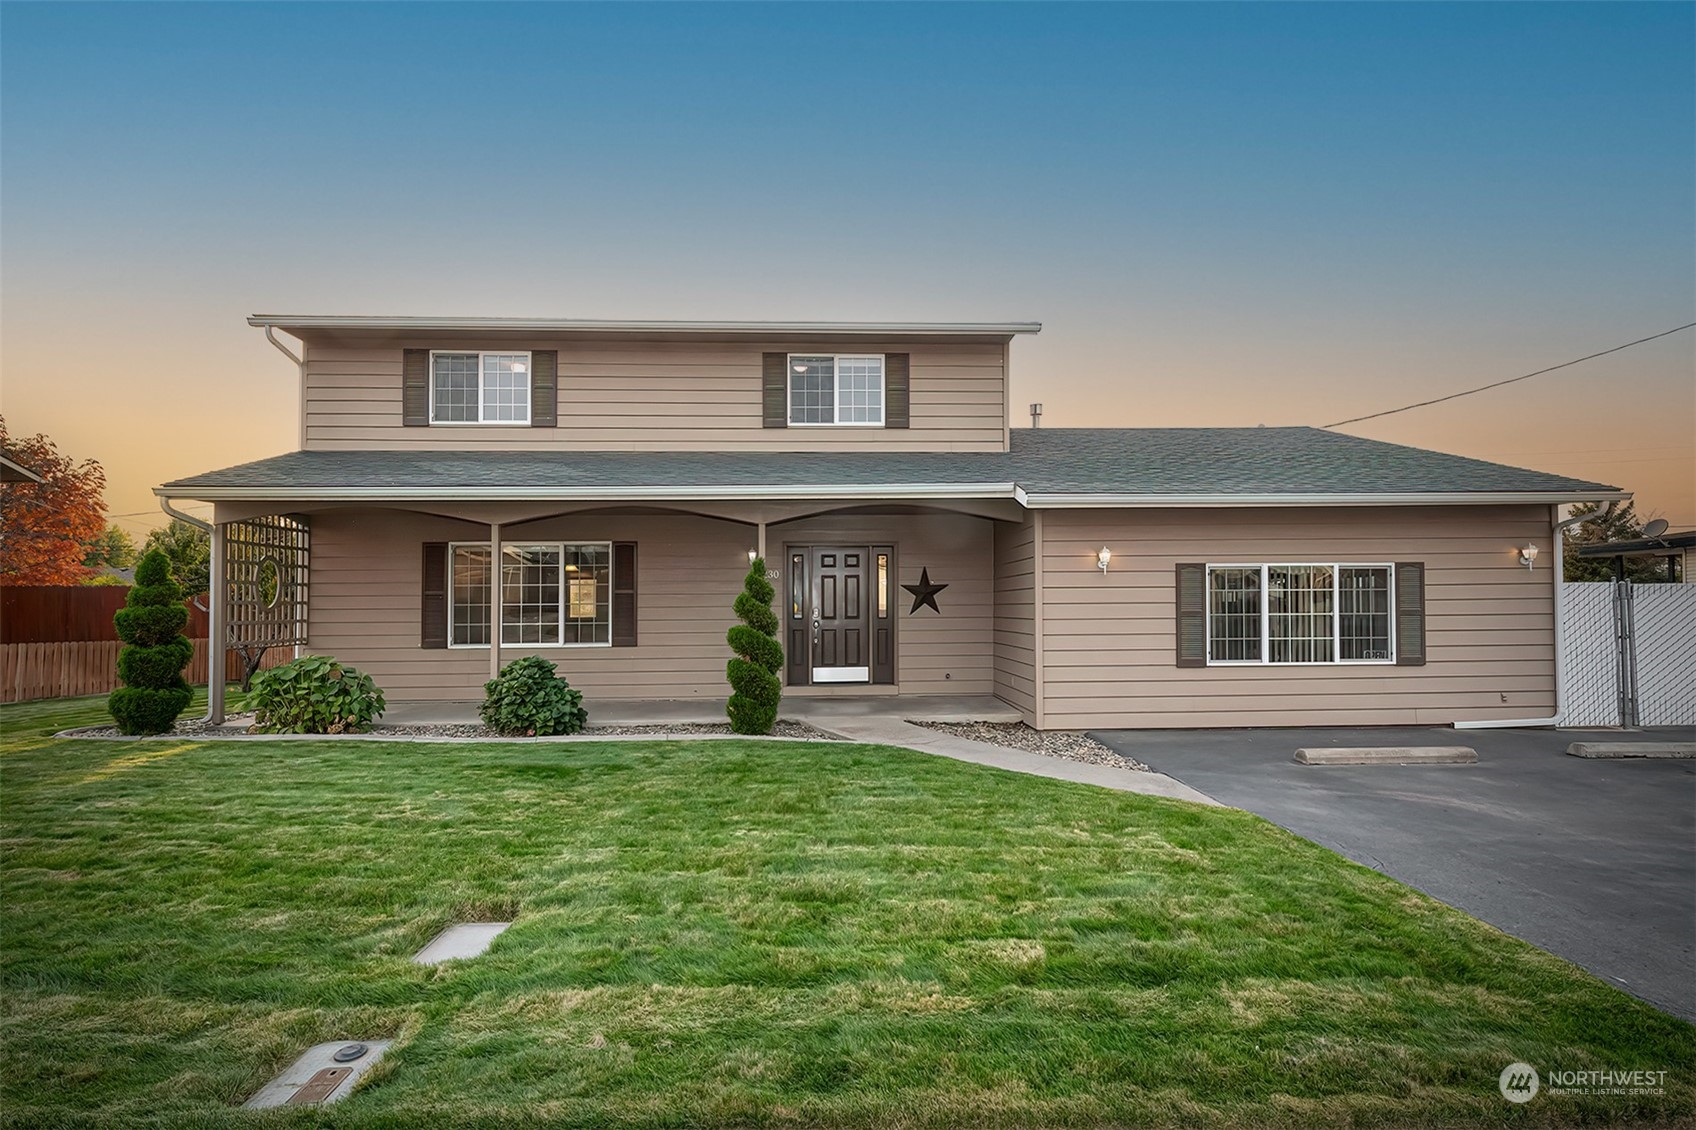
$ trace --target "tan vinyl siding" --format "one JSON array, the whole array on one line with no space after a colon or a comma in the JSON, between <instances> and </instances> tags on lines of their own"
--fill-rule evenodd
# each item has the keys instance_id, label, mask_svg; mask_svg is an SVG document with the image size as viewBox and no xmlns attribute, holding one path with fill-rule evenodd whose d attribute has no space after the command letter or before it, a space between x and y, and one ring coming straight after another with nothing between
<instances>
[{"instance_id":1,"label":"tan vinyl siding","mask_svg":"<svg viewBox=\"0 0 1696 1130\"><path fill-rule=\"evenodd\" d=\"M631 648L502 646L503 661L534 653L548 657L589 699L723 697L731 600L740 589L752 537L747 525L687 516L615 516L590 514L503 527L503 541L638 541L640 645ZM309 651L333 655L371 673L392 701L481 699L490 655L485 648L424 649L420 647L421 545L428 541L487 541L488 526L399 511L330 511L313 517Z\"/></svg>"},{"instance_id":2,"label":"tan vinyl siding","mask_svg":"<svg viewBox=\"0 0 1696 1130\"><path fill-rule=\"evenodd\" d=\"M768 548L775 559L785 545L824 544L855 545L894 544L898 577L891 593L892 613L896 620L896 680L901 694L994 694L993 561L991 520L963 515L961 514L830 515L768 527ZM913 596L898 586L918 583L922 569L928 569L932 582L950 586L936 597L940 614L925 607L909 615ZM834 688L842 693L864 693L864 686Z\"/></svg>"},{"instance_id":3,"label":"tan vinyl siding","mask_svg":"<svg viewBox=\"0 0 1696 1130\"><path fill-rule=\"evenodd\" d=\"M727 630L736 621L729 607L741 588L755 534L749 525L693 516L590 513L503 527L503 541L635 541L638 545L639 644L630 648L502 646L504 661L533 653L545 655L585 694L591 710L596 699L724 697ZM420 648L421 548L428 541L486 541L488 526L404 511L348 509L314 514L308 651L336 656L371 673L392 701L481 699L490 654L484 648ZM767 538L775 565L784 543L895 544L899 583L916 583L922 567L950 587L938 597L942 612L907 615L911 597L898 587L892 592L892 611L897 619L897 673L902 694L993 692L991 522L959 515L821 517L769 527Z\"/></svg>"},{"instance_id":4,"label":"tan vinyl siding","mask_svg":"<svg viewBox=\"0 0 1696 1130\"><path fill-rule=\"evenodd\" d=\"M997 696L1026 713L1028 721L1033 719L1036 706L1035 597L1035 522L1028 518L1023 524L997 523L995 529L994 589L995 593L994 640L994 685Z\"/></svg>"},{"instance_id":5,"label":"tan vinyl siding","mask_svg":"<svg viewBox=\"0 0 1696 1130\"><path fill-rule=\"evenodd\" d=\"M1514 545L1552 543L1548 507L1504 506L1240 510L1052 511L1043 514L1043 666L1046 727L1059 728L1440 724L1461 720L1544 717L1554 709L1553 573L1544 560L1531 572L1515 564ZM1425 562L1429 660L1422 668L1374 665L1175 667L1174 565L1182 563ZM1105 576L1096 566L1096 553L1105 544L1114 554Z\"/></svg>"},{"instance_id":6,"label":"tan vinyl siding","mask_svg":"<svg viewBox=\"0 0 1696 1130\"><path fill-rule=\"evenodd\" d=\"M558 349L558 427L466 426L402 427L401 347L313 346L308 360L304 404L306 448L322 450L371 449L767 450L859 450L998 451L1006 449L1005 352L1001 344L890 344L850 342L835 350L783 343L661 342L584 342L539 340L525 343L455 342L453 349ZM761 407L761 360L763 351L807 352L908 353L911 359L911 420L909 428L847 427L764 428Z\"/></svg>"}]
</instances>

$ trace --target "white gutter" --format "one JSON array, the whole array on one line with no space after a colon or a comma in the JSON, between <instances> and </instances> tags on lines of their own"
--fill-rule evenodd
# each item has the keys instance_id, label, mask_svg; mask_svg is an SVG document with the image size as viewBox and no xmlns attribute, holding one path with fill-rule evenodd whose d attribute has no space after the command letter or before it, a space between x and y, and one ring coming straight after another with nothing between
<instances>
[{"instance_id":1,"label":"white gutter","mask_svg":"<svg viewBox=\"0 0 1696 1130\"><path fill-rule=\"evenodd\" d=\"M298 448L302 450L306 449L307 389L307 368L304 356L304 345L302 355L297 356L276 338L272 324L264 324L266 339L297 366L299 377L299 431Z\"/></svg>"},{"instance_id":2,"label":"white gutter","mask_svg":"<svg viewBox=\"0 0 1696 1130\"><path fill-rule=\"evenodd\" d=\"M1041 332L1041 322L932 323L914 322L853 322L602 320L542 318L254 314L247 319L249 326L318 329L453 331L550 331L727 334L811 334L856 335L908 334L953 336L1031 334Z\"/></svg>"},{"instance_id":3,"label":"white gutter","mask_svg":"<svg viewBox=\"0 0 1696 1130\"><path fill-rule=\"evenodd\" d=\"M1577 493L1568 491L1491 492L1411 492L1251 494L1029 494L1027 505L1033 509L1162 507L1325 506L1511 504L1556 504L1589 501L1622 501L1632 497L1627 491Z\"/></svg>"},{"instance_id":4,"label":"white gutter","mask_svg":"<svg viewBox=\"0 0 1696 1130\"><path fill-rule=\"evenodd\" d=\"M1553 544L1551 552L1554 590L1554 642L1556 713L1548 718L1531 719L1458 721L1453 724L1454 729L1471 729L1557 727L1564 721L1565 705L1560 698L1560 690L1565 668L1565 659L1560 617L1564 584L1564 528L1595 519L1606 519L1614 513L1616 506L1611 500L1605 511L1560 519L1553 524L1551 533Z\"/></svg>"},{"instance_id":5,"label":"white gutter","mask_svg":"<svg viewBox=\"0 0 1696 1130\"><path fill-rule=\"evenodd\" d=\"M590 501L614 502L827 499L885 500L1018 497L1015 483L991 484L894 484L776 487L765 485L609 487L524 487L439 485L424 487L351 487L231 486L198 488L175 483L154 489L157 496L187 496L204 501L262 500L317 501Z\"/></svg>"}]
</instances>

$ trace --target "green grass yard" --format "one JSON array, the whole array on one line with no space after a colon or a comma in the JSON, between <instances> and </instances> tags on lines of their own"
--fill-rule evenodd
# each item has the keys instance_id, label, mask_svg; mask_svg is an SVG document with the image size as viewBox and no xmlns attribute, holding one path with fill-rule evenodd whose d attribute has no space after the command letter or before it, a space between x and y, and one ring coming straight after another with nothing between
<instances>
[{"instance_id":1,"label":"green grass yard","mask_svg":"<svg viewBox=\"0 0 1696 1130\"><path fill-rule=\"evenodd\" d=\"M0 1118L6 1126L362 1127L499 1126L1557 1125L1687 1121L1696 1105L1696 1032L1566 963L1250 815L1030 778L891 748L721 741L552 745L48 740L43 731L99 720L99 700L0 708L0 817L4 840ZM359 1091L333 1107L250 1114L235 1107L310 1043L393 1034L400 1042ZM1664 1096L1501 1099L1496 1076L1512 1060L1572 1069L1668 1069ZM448 922L513 916L517 922L482 959L422 969L407 958Z\"/></svg>"}]
</instances>

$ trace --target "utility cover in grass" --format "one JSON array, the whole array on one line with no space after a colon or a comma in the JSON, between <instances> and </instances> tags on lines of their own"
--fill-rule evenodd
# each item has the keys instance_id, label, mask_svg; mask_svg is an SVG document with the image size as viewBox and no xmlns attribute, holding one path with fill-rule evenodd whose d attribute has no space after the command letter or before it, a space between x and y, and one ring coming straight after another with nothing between
<instances>
[{"instance_id":1,"label":"utility cover in grass","mask_svg":"<svg viewBox=\"0 0 1696 1130\"><path fill-rule=\"evenodd\" d=\"M464 923L448 927L414 956L413 961L418 964L432 965L451 960L477 957L487 951L495 938L511 926L510 922Z\"/></svg>"}]
</instances>

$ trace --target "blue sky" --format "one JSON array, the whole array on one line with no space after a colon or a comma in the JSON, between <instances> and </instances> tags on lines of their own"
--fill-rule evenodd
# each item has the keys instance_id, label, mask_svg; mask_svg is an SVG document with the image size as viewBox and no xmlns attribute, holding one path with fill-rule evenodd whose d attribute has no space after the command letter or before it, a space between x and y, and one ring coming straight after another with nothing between
<instances>
[{"instance_id":1,"label":"blue sky","mask_svg":"<svg viewBox=\"0 0 1696 1130\"><path fill-rule=\"evenodd\" d=\"M1040 318L1048 329L1015 354L1018 400L1043 399L1046 424L1319 423L1502 378L1696 319L1696 7L1687 4L579 5L6 5L0 11L0 187L3 404L13 431L48 430L66 448L107 462L116 510L140 510L154 481L290 447L293 374L240 320L252 310L550 314L562 316ZM1689 332L1562 375L1360 428L1358 432L1621 483L1676 521L1696 521L1696 380ZM130 372L170 392L178 419L209 426L250 408L249 435L144 458L116 429L62 403L54 357L69 338L133 350ZM154 410L108 368L91 377L109 403Z\"/></svg>"}]
</instances>

